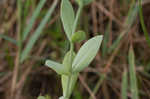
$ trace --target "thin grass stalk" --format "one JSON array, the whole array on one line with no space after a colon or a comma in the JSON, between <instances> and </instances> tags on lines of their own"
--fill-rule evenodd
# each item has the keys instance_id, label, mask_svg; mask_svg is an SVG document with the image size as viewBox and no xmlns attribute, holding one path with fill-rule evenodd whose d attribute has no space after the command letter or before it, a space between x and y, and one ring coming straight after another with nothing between
<instances>
[{"instance_id":1,"label":"thin grass stalk","mask_svg":"<svg viewBox=\"0 0 150 99\"><path fill-rule=\"evenodd\" d=\"M124 71L122 78L122 84L121 95L121 99L128 99L127 94L128 86L128 82L127 71Z\"/></svg>"},{"instance_id":2,"label":"thin grass stalk","mask_svg":"<svg viewBox=\"0 0 150 99\"><path fill-rule=\"evenodd\" d=\"M144 33L144 35L149 46L150 48L150 36L148 32L145 24L144 21L143 11L142 6L142 1L140 0L138 0L139 6L139 13L141 26Z\"/></svg>"},{"instance_id":3,"label":"thin grass stalk","mask_svg":"<svg viewBox=\"0 0 150 99\"><path fill-rule=\"evenodd\" d=\"M13 73L12 81L11 90L11 98L14 99L15 99L16 84L17 84L19 70L20 60L21 49L22 45L21 34L21 27L22 29L21 24L22 24L21 21L22 7L22 1L21 0L17 0L17 4L18 14L18 25L17 38L18 48L16 57L15 61L15 65Z\"/></svg>"},{"instance_id":4,"label":"thin grass stalk","mask_svg":"<svg viewBox=\"0 0 150 99\"><path fill-rule=\"evenodd\" d=\"M24 62L25 58L26 60L31 50L39 37L41 33L44 28L45 24L47 23L50 18L52 14L52 13L56 7L58 2L58 0L55 0L53 4L49 9L47 13L40 24L31 37L28 42L26 46L21 55L21 61L20 59L21 63Z\"/></svg>"},{"instance_id":5,"label":"thin grass stalk","mask_svg":"<svg viewBox=\"0 0 150 99\"><path fill-rule=\"evenodd\" d=\"M22 37L23 37L23 41L26 40L26 39L34 24L38 16L39 15L42 8L46 2L46 0L40 0L39 5L38 3L37 7L34 12L29 22L29 23L25 29L24 29Z\"/></svg>"},{"instance_id":6,"label":"thin grass stalk","mask_svg":"<svg viewBox=\"0 0 150 99\"><path fill-rule=\"evenodd\" d=\"M17 45L17 41L14 39L3 34L0 34L0 38L4 38L3 39L8 41L16 45Z\"/></svg>"}]
</instances>

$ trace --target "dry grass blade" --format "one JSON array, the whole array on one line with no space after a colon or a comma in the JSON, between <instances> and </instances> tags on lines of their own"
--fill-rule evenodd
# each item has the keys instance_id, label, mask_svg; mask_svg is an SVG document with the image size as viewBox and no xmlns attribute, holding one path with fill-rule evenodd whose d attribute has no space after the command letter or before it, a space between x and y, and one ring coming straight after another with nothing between
<instances>
[{"instance_id":1,"label":"dry grass blade","mask_svg":"<svg viewBox=\"0 0 150 99\"><path fill-rule=\"evenodd\" d=\"M114 49L115 51L115 49L119 44L120 42L126 34L128 34L136 18L135 17L137 16L138 12L138 6L134 4L133 5L130 9L128 13L128 15L124 24L125 28L124 29L118 37L111 46L108 51L108 53L111 53Z\"/></svg>"},{"instance_id":2,"label":"dry grass blade","mask_svg":"<svg viewBox=\"0 0 150 99\"><path fill-rule=\"evenodd\" d=\"M79 78L81 82L86 89L89 93L91 95L92 99L96 99L96 97L88 86L85 82L83 78L81 78L83 77L79 75Z\"/></svg>"}]
</instances>

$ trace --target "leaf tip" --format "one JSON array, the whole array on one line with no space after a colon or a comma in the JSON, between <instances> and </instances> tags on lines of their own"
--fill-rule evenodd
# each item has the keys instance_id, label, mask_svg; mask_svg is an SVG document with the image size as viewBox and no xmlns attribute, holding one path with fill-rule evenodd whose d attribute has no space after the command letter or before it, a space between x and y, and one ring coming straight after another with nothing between
<instances>
[{"instance_id":1,"label":"leaf tip","mask_svg":"<svg viewBox=\"0 0 150 99\"><path fill-rule=\"evenodd\" d=\"M49 60L46 60L45 63L46 66L48 66L49 62Z\"/></svg>"}]
</instances>

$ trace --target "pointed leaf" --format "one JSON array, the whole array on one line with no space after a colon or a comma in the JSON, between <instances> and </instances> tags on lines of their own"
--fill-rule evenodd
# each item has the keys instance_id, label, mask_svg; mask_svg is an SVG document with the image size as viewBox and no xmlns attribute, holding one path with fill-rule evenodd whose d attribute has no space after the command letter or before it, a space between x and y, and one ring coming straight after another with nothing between
<instances>
[{"instance_id":1,"label":"pointed leaf","mask_svg":"<svg viewBox=\"0 0 150 99\"><path fill-rule=\"evenodd\" d=\"M110 28L110 24L108 24L106 29L104 33L104 38L102 39L104 39L102 43L102 56L105 57L108 52L108 46L107 45L109 41Z\"/></svg>"},{"instance_id":2,"label":"pointed leaf","mask_svg":"<svg viewBox=\"0 0 150 99\"><path fill-rule=\"evenodd\" d=\"M130 82L130 88L132 96L132 99L139 99L138 90L137 81L136 74L135 63L135 59L134 52L132 47L130 47L129 52L128 58L129 64L129 68Z\"/></svg>"},{"instance_id":3,"label":"pointed leaf","mask_svg":"<svg viewBox=\"0 0 150 99\"><path fill-rule=\"evenodd\" d=\"M72 32L72 28L74 23L75 17L74 11L70 2L68 1L70 0L62 0L61 7L61 18L65 32L69 40L71 39Z\"/></svg>"},{"instance_id":4,"label":"pointed leaf","mask_svg":"<svg viewBox=\"0 0 150 99\"><path fill-rule=\"evenodd\" d=\"M55 71L59 74L67 74L63 65L56 62L50 60L46 60L45 65L49 67Z\"/></svg>"},{"instance_id":5,"label":"pointed leaf","mask_svg":"<svg viewBox=\"0 0 150 99\"><path fill-rule=\"evenodd\" d=\"M77 73L78 72L79 72L89 65L96 55L100 47L103 37L104 36L97 36L95 37L94 37L86 42L80 49L75 58L73 62L72 69L73 67L73 72Z\"/></svg>"}]
</instances>

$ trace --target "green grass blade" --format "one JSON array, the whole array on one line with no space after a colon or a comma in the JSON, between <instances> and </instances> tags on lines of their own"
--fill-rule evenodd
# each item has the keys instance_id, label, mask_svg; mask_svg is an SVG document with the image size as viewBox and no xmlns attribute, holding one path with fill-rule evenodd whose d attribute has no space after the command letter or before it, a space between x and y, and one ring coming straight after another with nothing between
<instances>
[{"instance_id":1,"label":"green grass blade","mask_svg":"<svg viewBox=\"0 0 150 99\"><path fill-rule=\"evenodd\" d=\"M136 18L135 17L137 16L138 12L138 4L137 6L134 2L134 4L132 4L132 6L129 11L127 18L124 24L125 28L119 36L111 46L108 51L108 53L111 53L116 47L117 49L117 47L124 36L128 33Z\"/></svg>"},{"instance_id":2,"label":"green grass blade","mask_svg":"<svg viewBox=\"0 0 150 99\"><path fill-rule=\"evenodd\" d=\"M29 27L27 26L26 25L27 18L31 10L30 6L31 8L32 4L31 6L31 0L26 0L24 3L23 11L22 16L22 27L24 27L22 32L23 34L22 35L22 39L24 34L25 33L23 33L26 27ZM32 8L33 8L33 7L32 6ZM29 21L30 23L30 20Z\"/></svg>"},{"instance_id":3,"label":"green grass blade","mask_svg":"<svg viewBox=\"0 0 150 99\"><path fill-rule=\"evenodd\" d=\"M137 80L136 76L135 63L134 53L132 48L130 48L128 58L129 63L129 67L130 81L130 88L132 96L132 99L139 99L138 93Z\"/></svg>"},{"instance_id":4,"label":"green grass blade","mask_svg":"<svg viewBox=\"0 0 150 99\"><path fill-rule=\"evenodd\" d=\"M108 24L104 34L104 38L102 44L102 55L104 58L107 53L108 51L108 46L107 45L109 41L109 37L110 29L109 30L110 25Z\"/></svg>"},{"instance_id":5,"label":"green grass blade","mask_svg":"<svg viewBox=\"0 0 150 99\"><path fill-rule=\"evenodd\" d=\"M131 6L129 10L128 15L125 21L124 26L130 28L133 24L135 20L137 15L138 15L138 7L140 7L136 4L135 0L133 0Z\"/></svg>"},{"instance_id":6,"label":"green grass blade","mask_svg":"<svg viewBox=\"0 0 150 99\"><path fill-rule=\"evenodd\" d=\"M24 6L24 13L23 11L24 16L24 20L26 20L26 16L28 15L30 9L31 1L32 0L26 0Z\"/></svg>"},{"instance_id":7,"label":"green grass blade","mask_svg":"<svg viewBox=\"0 0 150 99\"><path fill-rule=\"evenodd\" d=\"M139 13L141 26L145 36L147 42L150 47L150 36L148 32L144 23L144 20L142 8L142 1L141 0L137 0L139 1Z\"/></svg>"},{"instance_id":8,"label":"green grass blade","mask_svg":"<svg viewBox=\"0 0 150 99\"><path fill-rule=\"evenodd\" d=\"M40 1L32 16L30 20L28 25L27 26L24 30L23 33L23 38L22 36L23 41L24 41L31 30L33 25L35 22L38 16L39 15L42 8L46 2L46 0L40 0Z\"/></svg>"},{"instance_id":9,"label":"green grass blade","mask_svg":"<svg viewBox=\"0 0 150 99\"><path fill-rule=\"evenodd\" d=\"M44 27L50 18L52 14L52 13L56 7L56 6L58 2L58 0L55 0L51 8L50 7L46 15L43 19L41 23L38 27L34 33L31 37L27 44L27 45L23 51L21 55L21 62L23 62L27 57L33 46L39 37L41 33L44 28Z\"/></svg>"},{"instance_id":10,"label":"green grass blade","mask_svg":"<svg viewBox=\"0 0 150 99\"><path fill-rule=\"evenodd\" d=\"M120 99L128 99L127 95L128 83L127 78L128 80L127 73L128 72L124 71L122 79L122 89L121 93L122 91L121 96L122 98Z\"/></svg>"},{"instance_id":11,"label":"green grass blade","mask_svg":"<svg viewBox=\"0 0 150 99\"><path fill-rule=\"evenodd\" d=\"M17 45L17 41L16 40L9 37L5 35L1 34L0 33L0 38L4 39L16 45Z\"/></svg>"}]
</instances>

